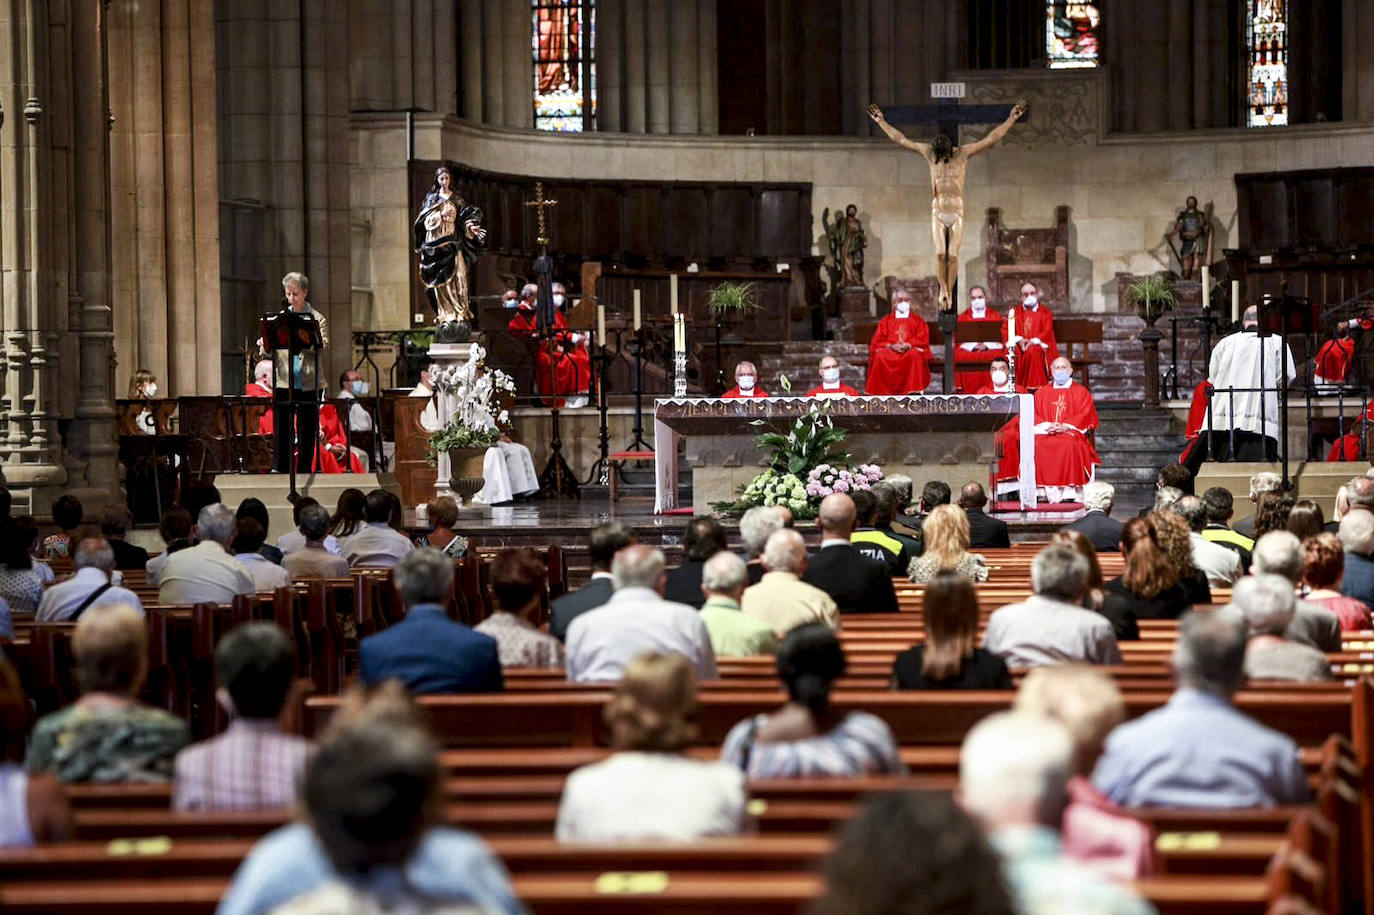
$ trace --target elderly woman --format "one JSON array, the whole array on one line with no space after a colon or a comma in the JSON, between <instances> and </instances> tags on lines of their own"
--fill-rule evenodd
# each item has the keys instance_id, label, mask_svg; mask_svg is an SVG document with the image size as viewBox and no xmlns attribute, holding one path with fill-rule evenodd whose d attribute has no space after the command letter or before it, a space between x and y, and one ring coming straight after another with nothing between
<instances>
[{"instance_id":1,"label":"elderly woman","mask_svg":"<svg viewBox=\"0 0 1374 915\"><path fill-rule=\"evenodd\" d=\"M810 622L789 631L779 646L775 667L788 695L787 703L771 714L758 714L740 722L726 735L721 756L752 779L791 777L795 778L900 773L905 771L890 729L882 719L863 711L841 713L830 707L830 695L834 682L846 671L846 659L835 632L825 625Z\"/></svg>"},{"instance_id":2,"label":"elderly woman","mask_svg":"<svg viewBox=\"0 0 1374 915\"><path fill-rule=\"evenodd\" d=\"M908 577L915 582L930 581L937 572L944 570L956 571L975 581L986 581L990 575L983 556L968 552L971 538L968 518L963 509L953 505L938 505L927 515L921 527L925 544L923 555L912 560L908 568Z\"/></svg>"},{"instance_id":3,"label":"elderly woman","mask_svg":"<svg viewBox=\"0 0 1374 915\"><path fill-rule=\"evenodd\" d=\"M475 627L475 631L490 636L497 641L499 659L503 668L522 667L552 668L564 666L564 646L558 639L537 629L532 621L540 609L547 591L547 569L545 563L529 548L503 550L490 564L490 583L498 610Z\"/></svg>"},{"instance_id":4,"label":"elderly woman","mask_svg":"<svg viewBox=\"0 0 1374 915\"><path fill-rule=\"evenodd\" d=\"M739 530L747 555L746 568L748 585L758 584L765 572L763 554L768 540L772 534L784 528L784 519L777 506L756 506L747 510L740 519Z\"/></svg>"},{"instance_id":5,"label":"elderly woman","mask_svg":"<svg viewBox=\"0 0 1374 915\"><path fill-rule=\"evenodd\" d=\"M1067 786L1068 802L1061 821L1064 852L1113 879L1128 882L1150 874L1156 869L1151 829L1109 800L1089 780L1109 733L1125 720L1124 698L1111 677L1103 671L1082 664L1035 668L1026 675L1016 696L1013 709L1053 718L1065 726L1074 742L1074 773Z\"/></svg>"},{"instance_id":6,"label":"elderly woman","mask_svg":"<svg viewBox=\"0 0 1374 915\"><path fill-rule=\"evenodd\" d=\"M433 547L453 559L463 558L468 548L468 540L453 529L459 518L459 508L457 503L452 497L442 496L427 504L428 519L432 529L430 533L420 541L420 545Z\"/></svg>"},{"instance_id":7,"label":"elderly woman","mask_svg":"<svg viewBox=\"0 0 1374 915\"><path fill-rule=\"evenodd\" d=\"M1260 574L1247 577L1236 583L1231 600L1244 616L1250 635L1246 650L1244 670L1249 680L1279 680L1305 682L1318 682L1332 679L1330 659L1320 650L1284 637L1297 611L1292 583L1282 576L1273 574Z\"/></svg>"},{"instance_id":8,"label":"elderly woman","mask_svg":"<svg viewBox=\"0 0 1374 915\"><path fill-rule=\"evenodd\" d=\"M76 675L84 694L73 705L42 718L36 725L25 765L30 773L52 772L62 782L141 782L170 780L175 755L190 739L185 721L141 703L136 698L147 672L146 632L141 614L129 605L91 606L81 615L72 639Z\"/></svg>"},{"instance_id":9,"label":"elderly woman","mask_svg":"<svg viewBox=\"0 0 1374 915\"><path fill-rule=\"evenodd\" d=\"M11 518L0 518L0 597L12 613L29 616L35 612L44 590L45 581L29 552L29 533ZM5 627L0 623L0 636L6 635ZM12 630L7 634L12 637Z\"/></svg>"},{"instance_id":10,"label":"elderly woman","mask_svg":"<svg viewBox=\"0 0 1374 915\"><path fill-rule=\"evenodd\" d=\"M652 652L639 655L628 664L603 714L616 752L606 760L575 770L566 782L556 822L556 838L561 841L603 842L654 839L682 840L739 834L746 825L744 777L739 768L725 763L692 759L683 753L696 737L697 683L693 665L682 655Z\"/></svg>"},{"instance_id":11,"label":"elderly woman","mask_svg":"<svg viewBox=\"0 0 1374 915\"><path fill-rule=\"evenodd\" d=\"M1307 601L1337 615L1342 631L1360 631L1374 628L1370 607L1359 599L1343 595L1340 590L1344 572L1345 555L1339 538L1336 534L1324 532L1303 540L1304 562L1303 581L1310 590L1306 597Z\"/></svg>"}]
</instances>

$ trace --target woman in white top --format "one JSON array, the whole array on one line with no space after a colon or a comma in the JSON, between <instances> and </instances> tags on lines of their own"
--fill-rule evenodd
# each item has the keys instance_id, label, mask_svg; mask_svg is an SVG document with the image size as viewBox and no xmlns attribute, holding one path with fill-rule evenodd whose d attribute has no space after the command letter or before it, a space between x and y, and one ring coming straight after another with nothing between
<instances>
[{"instance_id":1,"label":"woman in white top","mask_svg":"<svg viewBox=\"0 0 1374 915\"><path fill-rule=\"evenodd\" d=\"M147 369L138 369L131 378L129 389L129 399L150 401L158 396L157 376ZM141 409L132 422L138 434L153 435L158 432L155 414L150 408L150 403Z\"/></svg>"},{"instance_id":2,"label":"woman in white top","mask_svg":"<svg viewBox=\"0 0 1374 915\"><path fill-rule=\"evenodd\" d=\"M693 665L681 655L650 652L637 657L629 663L604 714L616 753L602 762L582 767L568 776L556 824L556 837L561 841L601 842L652 839L681 840L739 834L746 827L744 775L738 768L719 762L692 760L681 752L696 738L696 675Z\"/></svg>"}]
</instances>

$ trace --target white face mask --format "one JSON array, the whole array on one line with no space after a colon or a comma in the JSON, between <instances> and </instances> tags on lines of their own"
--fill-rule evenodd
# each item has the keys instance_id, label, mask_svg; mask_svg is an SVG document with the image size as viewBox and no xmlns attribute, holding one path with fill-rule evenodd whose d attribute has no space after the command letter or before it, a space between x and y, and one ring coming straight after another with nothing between
<instances>
[{"instance_id":1,"label":"white face mask","mask_svg":"<svg viewBox=\"0 0 1374 915\"><path fill-rule=\"evenodd\" d=\"M979 297L970 300L970 310L976 315L982 316L986 311L986 299Z\"/></svg>"},{"instance_id":2,"label":"white face mask","mask_svg":"<svg viewBox=\"0 0 1374 915\"><path fill-rule=\"evenodd\" d=\"M991 373L991 380L995 387L1002 387L1008 382L1008 373L1002 370L993 370Z\"/></svg>"},{"instance_id":3,"label":"white face mask","mask_svg":"<svg viewBox=\"0 0 1374 915\"><path fill-rule=\"evenodd\" d=\"M370 390L370 386L368 382L361 380L354 380L351 384L351 388L354 394L359 396L363 396L368 394Z\"/></svg>"},{"instance_id":4,"label":"white face mask","mask_svg":"<svg viewBox=\"0 0 1374 915\"><path fill-rule=\"evenodd\" d=\"M840 370L837 368L826 368L821 370L821 379L827 384L833 384L838 382L840 377Z\"/></svg>"},{"instance_id":5,"label":"white face mask","mask_svg":"<svg viewBox=\"0 0 1374 915\"><path fill-rule=\"evenodd\" d=\"M1038 303L1038 296L1035 294L1029 294L1023 298L1023 304L1028 308L1034 308Z\"/></svg>"},{"instance_id":6,"label":"white face mask","mask_svg":"<svg viewBox=\"0 0 1374 915\"><path fill-rule=\"evenodd\" d=\"M158 389L157 383L152 382L144 384L144 396L148 398L152 398L156 397Z\"/></svg>"},{"instance_id":7,"label":"white face mask","mask_svg":"<svg viewBox=\"0 0 1374 915\"><path fill-rule=\"evenodd\" d=\"M564 304L565 299L562 294L555 294L551 297L555 306L560 307Z\"/></svg>"},{"instance_id":8,"label":"white face mask","mask_svg":"<svg viewBox=\"0 0 1374 915\"><path fill-rule=\"evenodd\" d=\"M755 377L751 375L741 375L737 377L738 388L742 391L752 391L755 384Z\"/></svg>"},{"instance_id":9,"label":"white face mask","mask_svg":"<svg viewBox=\"0 0 1374 915\"><path fill-rule=\"evenodd\" d=\"M1052 370L1053 381L1057 385L1065 385L1071 380L1072 370Z\"/></svg>"},{"instance_id":10,"label":"white face mask","mask_svg":"<svg viewBox=\"0 0 1374 915\"><path fill-rule=\"evenodd\" d=\"M894 303L894 309L896 316L905 317L910 314L911 306L909 302L904 300Z\"/></svg>"}]
</instances>

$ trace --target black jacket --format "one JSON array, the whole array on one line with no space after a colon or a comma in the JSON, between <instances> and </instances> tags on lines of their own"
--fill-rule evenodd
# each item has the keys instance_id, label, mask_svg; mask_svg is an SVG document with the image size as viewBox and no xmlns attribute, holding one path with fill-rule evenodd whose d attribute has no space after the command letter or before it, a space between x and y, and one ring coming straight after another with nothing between
<instances>
[{"instance_id":1,"label":"black jacket","mask_svg":"<svg viewBox=\"0 0 1374 915\"><path fill-rule=\"evenodd\" d=\"M116 569L127 570L145 569L149 556L145 549L118 538L111 538L107 540L114 555Z\"/></svg>"},{"instance_id":2,"label":"black jacket","mask_svg":"<svg viewBox=\"0 0 1374 915\"><path fill-rule=\"evenodd\" d=\"M565 640L568 627L577 616L604 605L610 598L614 589L611 578L595 578L582 587L556 598L551 605L549 633L560 640Z\"/></svg>"},{"instance_id":3,"label":"black jacket","mask_svg":"<svg viewBox=\"0 0 1374 915\"><path fill-rule=\"evenodd\" d=\"M668 571L664 600L681 603L700 609L706 598L701 589L705 560L686 560L680 567Z\"/></svg>"},{"instance_id":4,"label":"black jacket","mask_svg":"<svg viewBox=\"0 0 1374 915\"><path fill-rule=\"evenodd\" d=\"M982 509L965 509L970 527L970 548L995 548L1010 547L1009 528L1005 522L987 515Z\"/></svg>"},{"instance_id":5,"label":"black jacket","mask_svg":"<svg viewBox=\"0 0 1374 915\"><path fill-rule=\"evenodd\" d=\"M1120 552L1120 544L1124 523L1115 520L1099 510L1092 510L1076 521L1066 525L1061 529L1081 532L1086 536L1098 552Z\"/></svg>"},{"instance_id":6,"label":"black jacket","mask_svg":"<svg viewBox=\"0 0 1374 915\"><path fill-rule=\"evenodd\" d=\"M802 580L827 592L836 602L840 613L896 613L898 608L894 587L886 565L863 556L852 544L827 546L814 554Z\"/></svg>"}]
</instances>

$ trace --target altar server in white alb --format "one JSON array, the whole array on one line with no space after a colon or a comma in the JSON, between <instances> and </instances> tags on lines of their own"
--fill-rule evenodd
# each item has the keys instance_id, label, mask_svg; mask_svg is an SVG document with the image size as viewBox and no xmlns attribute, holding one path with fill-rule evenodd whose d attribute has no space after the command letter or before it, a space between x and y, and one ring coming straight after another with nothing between
<instances>
[{"instance_id":1,"label":"altar server in white alb","mask_svg":"<svg viewBox=\"0 0 1374 915\"><path fill-rule=\"evenodd\" d=\"M1212 352L1208 378L1214 388L1209 420L1201 426L1214 432L1212 453L1223 459L1246 461L1276 460L1280 424L1278 391L1283 377L1291 384L1296 377L1296 363L1291 351L1276 333L1260 337L1257 307L1251 306L1244 311L1241 331L1223 338ZM1234 434L1234 453L1230 448Z\"/></svg>"},{"instance_id":2,"label":"altar server in white alb","mask_svg":"<svg viewBox=\"0 0 1374 915\"><path fill-rule=\"evenodd\" d=\"M533 495L540 489L538 477L529 449L523 445L512 441L506 433L502 432L497 442L485 451L483 466L483 486L473 498L474 503L493 505L514 501L517 496ZM437 432L441 427L435 392L429 371L422 371L419 382L410 396L432 398L420 415L420 425L428 432ZM487 428L497 428L498 421L506 418L504 409L500 417L493 417L489 412L483 411L482 418Z\"/></svg>"}]
</instances>

